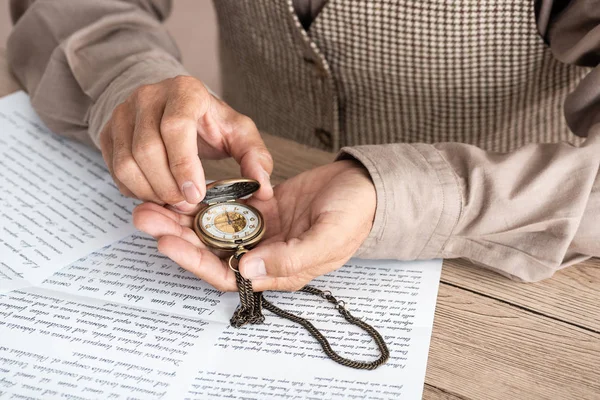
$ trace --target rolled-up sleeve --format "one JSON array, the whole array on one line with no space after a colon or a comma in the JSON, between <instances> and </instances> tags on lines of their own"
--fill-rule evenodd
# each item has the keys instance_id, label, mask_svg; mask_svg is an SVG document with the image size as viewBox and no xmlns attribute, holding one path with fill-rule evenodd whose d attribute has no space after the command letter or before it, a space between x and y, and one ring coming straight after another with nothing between
<instances>
[{"instance_id":1,"label":"rolled-up sleeve","mask_svg":"<svg viewBox=\"0 0 600 400\"><path fill-rule=\"evenodd\" d=\"M509 153L492 153L464 143L401 144L343 148L338 158L355 158L369 170L377 192L377 210L371 233L355 256L367 258L389 258L409 260L435 258L464 258L516 280L537 281L550 277L558 270L593 256L600 256L600 54L600 1L582 0L557 5L550 2L542 3L540 30L550 45L556 57L565 62L596 67L565 101L565 116L574 132L587 138L583 145L576 147L566 143L528 145Z\"/></svg>"},{"instance_id":2,"label":"rolled-up sleeve","mask_svg":"<svg viewBox=\"0 0 600 400\"><path fill-rule=\"evenodd\" d=\"M161 23L170 13L171 2L167 0L108 0L104 1L88 0L11 0L11 15L15 24L7 44L8 61L15 75L30 95L33 106L44 122L55 132L81 141L98 145L98 134L111 115L113 109L120 103L137 87L143 84L155 83L170 77L188 74L180 62L180 55L176 45Z\"/></svg>"}]
</instances>

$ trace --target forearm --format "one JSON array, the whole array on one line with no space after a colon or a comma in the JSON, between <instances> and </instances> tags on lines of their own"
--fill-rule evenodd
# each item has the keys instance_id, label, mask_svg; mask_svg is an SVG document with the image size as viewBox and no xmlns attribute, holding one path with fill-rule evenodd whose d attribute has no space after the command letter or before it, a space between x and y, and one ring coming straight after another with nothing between
<instances>
[{"instance_id":1,"label":"forearm","mask_svg":"<svg viewBox=\"0 0 600 400\"><path fill-rule=\"evenodd\" d=\"M431 258L466 258L516 279L534 281L546 278L562 267L587 256L600 256L600 242L592 239L600 237L600 125L596 125L585 144L579 148L564 144L546 144L530 145L508 154L489 153L470 145L456 143L428 144L398 144L344 149L342 154L356 158L367 167L376 186L378 199L374 228L356 256L368 258L424 259Z\"/></svg>"},{"instance_id":2,"label":"forearm","mask_svg":"<svg viewBox=\"0 0 600 400\"><path fill-rule=\"evenodd\" d=\"M8 58L15 75L30 94L34 107L44 122L55 132L87 142L97 143L98 134L114 108L137 86L147 83L154 83L167 78L186 73L180 62L177 48L161 23L170 10L170 1L108 1L80 0L76 2L65 0L38 0L26 2L12 1L12 16L16 23L8 42Z\"/></svg>"}]
</instances>

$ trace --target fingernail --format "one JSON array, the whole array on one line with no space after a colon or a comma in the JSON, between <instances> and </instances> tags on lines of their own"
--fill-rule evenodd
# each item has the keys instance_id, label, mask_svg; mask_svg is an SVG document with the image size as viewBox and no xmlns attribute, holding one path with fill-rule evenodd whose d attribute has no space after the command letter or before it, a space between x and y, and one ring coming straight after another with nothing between
<instances>
[{"instance_id":1,"label":"fingernail","mask_svg":"<svg viewBox=\"0 0 600 400\"><path fill-rule=\"evenodd\" d=\"M184 212L184 213L187 212L192 211L196 206L185 201L182 201L178 203L171 206L177 211Z\"/></svg>"},{"instance_id":2,"label":"fingernail","mask_svg":"<svg viewBox=\"0 0 600 400\"><path fill-rule=\"evenodd\" d=\"M196 204L200 202L201 199L199 190L196 187L193 182L189 181L185 182L182 186L183 193L188 203Z\"/></svg>"},{"instance_id":3,"label":"fingernail","mask_svg":"<svg viewBox=\"0 0 600 400\"><path fill-rule=\"evenodd\" d=\"M266 269L264 261L260 258L253 258L245 263L245 267L244 274L247 279L254 279L264 277L266 276Z\"/></svg>"}]
</instances>

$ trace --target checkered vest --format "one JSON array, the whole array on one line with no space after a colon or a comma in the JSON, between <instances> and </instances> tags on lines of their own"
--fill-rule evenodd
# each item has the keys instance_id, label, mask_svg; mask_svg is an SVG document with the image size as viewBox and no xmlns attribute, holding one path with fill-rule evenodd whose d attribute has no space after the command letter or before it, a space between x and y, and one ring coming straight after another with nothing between
<instances>
[{"instance_id":1,"label":"checkered vest","mask_svg":"<svg viewBox=\"0 0 600 400\"><path fill-rule=\"evenodd\" d=\"M308 31L303 29L293 10L291 0L217 0L215 4L220 26L220 54L223 77L223 98L234 108L252 118L261 130L312 146L334 151L345 145L380 144L398 142L466 142L492 151L507 151L531 142L580 141L567 127L563 114L563 101L590 69L562 64L553 57L537 30L532 0L329 0Z\"/></svg>"}]
</instances>

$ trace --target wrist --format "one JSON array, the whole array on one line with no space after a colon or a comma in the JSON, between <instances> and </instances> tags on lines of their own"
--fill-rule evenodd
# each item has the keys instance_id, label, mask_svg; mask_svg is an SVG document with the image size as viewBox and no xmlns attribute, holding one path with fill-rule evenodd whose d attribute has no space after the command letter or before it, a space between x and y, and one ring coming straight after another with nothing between
<instances>
[{"instance_id":1,"label":"wrist","mask_svg":"<svg viewBox=\"0 0 600 400\"><path fill-rule=\"evenodd\" d=\"M435 147L427 144L399 144L360 146L343 149L338 159L352 158L361 162L369 172L376 190L377 206L372 231L361 247L356 257L410 260L438 258L443 256L444 247L459 219L461 213L462 201L460 186L453 170Z\"/></svg>"}]
</instances>

